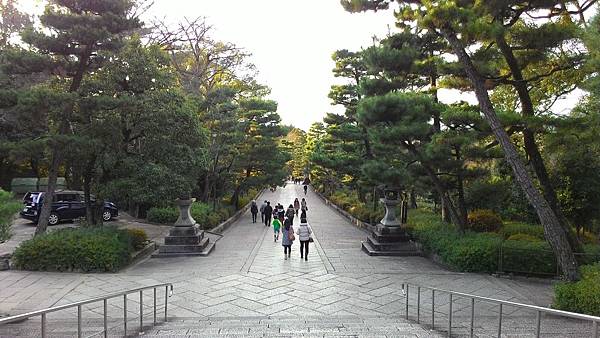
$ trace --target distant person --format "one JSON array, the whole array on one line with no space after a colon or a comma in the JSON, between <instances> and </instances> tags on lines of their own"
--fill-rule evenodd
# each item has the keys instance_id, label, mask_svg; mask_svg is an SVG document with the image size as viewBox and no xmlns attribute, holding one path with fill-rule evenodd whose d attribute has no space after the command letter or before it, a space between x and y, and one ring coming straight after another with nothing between
<instances>
[{"instance_id":1,"label":"distant person","mask_svg":"<svg viewBox=\"0 0 600 338\"><path fill-rule=\"evenodd\" d=\"M256 224L257 216L259 209L255 200L254 199L251 203L250 212L251 210L252 218L252 222Z\"/></svg>"},{"instance_id":2,"label":"distant person","mask_svg":"<svg viewBox=\"0 0 600 338\"><path fill-rule=\"evenodd\" d=\"M300 213L300 217L301 221L303 219L307 219L307 214L306 209L302 209Z\"/></svg>"},{"instance_id":3,"label":"distant person","mask_svg":"<svg viewBox=\"0 0 600 338\"><path fill-rule=\"evenodd\" d=\"M300 208L300 203L298 199L299 198L295 198L294 203L294 207L296 216L298 215Z\"/></svg>"},{"instance_id":4,"label":"distant person","mask_svg":"<svg viewBox=\"0 0 600 338\"><path fill-rule=\"evenodd\" d=\"M264 211L265 217L265 221L264 219L265 226L269 226L271 222L272 217L273 209L270 204L271 203L267 201L267 205L265 207Z\"/></svg>"},{"instance_id":5,"label":"distant person","mask_svg":"<svg viewBox=\"0 0 600 338\"><path fill-rule=\"evenodd\" d=\"M286 260L291 257L291 247L295 239L293 227L289 220L290 219L285 219L284 222L284 226L282 232L282 245L284 248L284 260Z\"/></svg>"},{"instance_id":6,"label":"distant person","mask_svg":"<svg viewBox=\"0 0 600 338\"><path fill-rule=\"evenodd\" d=\"M286 217L290 220L290 224L294 225L293 224L293 222L296 212L295 214L295 210L292 204L291 203L285 213L285 217Z\"/></svg>"},{"instance_id":7,"label":"distant person","mask_svg":"<svg viewBox=\"0 0 600 338\"><path fill-rule=\"evenodd\" d=\"M305 198L302 198L301 203L301 210L308 211L307 204L307 202Z\"/></svg>"},{"instance_id":8,"label":"distant person","mask_svg":"<svg viewBox=\"0 0 600 338\"><path fill-rule=\"evenodd\" d=\"M280 230L283 225L284 219L280 218L275 218L273 221L274 238L274 242L278 242L277 241L279 238Z\"/></svg>"},{"instance_id":9,"label":"distant person","mask_svg":"<svg viewBox=\"0 0 600 338\"><path fill-rule=\"evenodd\" d=\"M305 184L303 187L304 193L306 195L307 195L308 185Z\"/></svg>"},{"instance_id":10,"label":"distant person","mask_svg":"<svg viewBox=\"0 0 600 338\"><path fill-rule=\"evenodd\" d=\"M285 219L285 210L283 206L284 205L279 204L278 207L278 217L284 217Z\"/></svg>"},{"instance_id":11,"label":"distant person","mask_svg":"<svg viewBox=\"0 0 600 338\"><path fill-rule=\"evenodd\" d=\"M310 226L307 222L306 218L301 218L300 223L296 232L298 236L300 243L300 259L304 258L306 262L308 259L309 247L309 243L311 240L312 230Z\"/></svg>"},{"instance_id":12,"label":"distant person","mask_svg":"<svg viewBox=\"0 0 600 338\"><path fill-rule=\"evenodd\" d=\"M261 205L259 211L260 209L261 217L261 222L263 222L263 224L265 220L265 216L264 211L267 204L267 203L266 199Z\"/></svg>"}]
</instances>

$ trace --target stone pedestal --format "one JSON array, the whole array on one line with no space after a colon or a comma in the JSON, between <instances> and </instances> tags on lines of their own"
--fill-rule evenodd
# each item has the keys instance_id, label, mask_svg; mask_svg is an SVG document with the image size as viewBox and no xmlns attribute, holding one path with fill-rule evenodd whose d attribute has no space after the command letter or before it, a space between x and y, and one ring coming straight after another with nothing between
<instances>
[{"instance_id":1,"label":"stone pedestal","mask_svg":"<svg viewBox=\"0 0 600 338\"><path fill-rule=\"evenodd\" d=\"M190 199L188 200L177 200L176 202L180 210L180 214L173 227L169 230L169 235L165 237L165 244L159 246L159 251L151 256L159 258L167 257L190 256L206 256L214 249L215 243L210 243L209 238L204 237L204 232L195 221L191 215L190 211L191 205L196 199Z\"/></svg>"},{"instance_id":2,"label":"stone pedestal","mask_svg":"<svg viewBox=\"0 0 600 338\"><path fill-rule=\"evenodd\" d=\"M385 206L386 212L384 217L367 238L367 241L362 243L362 248L369 256L419 256L422 254L410 237L401 223L396 217L396 208L400 201L396 198L381 198L380 201Z\"/></svg>"}]
</instances>

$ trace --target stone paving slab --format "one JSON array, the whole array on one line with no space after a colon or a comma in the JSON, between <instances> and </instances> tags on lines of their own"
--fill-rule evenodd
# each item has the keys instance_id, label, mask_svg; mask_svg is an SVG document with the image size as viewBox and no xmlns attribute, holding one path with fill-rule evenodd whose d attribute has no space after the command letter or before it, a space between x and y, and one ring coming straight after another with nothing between
<instances>
[{"instance_id":1,"label":"stone paving slab","mask_svg":"<svg viewBox=\"0 0 600 338\"><path fill-rule=\"evenodd\" d=\"M300 186L291 184L284 189L263 193L259 202L265 199L288 206L296 197L308 199L308 219L315 233L315 243L311 243L308 262L299 258L299 243L293 244L291 259L285 261L281 242L274 242L272 228L252 222L249 213L243 216L218 240L215 251L208 257L190 257L147 259L119 273L100 274L50 273L18 271L0 272L0 313L16 314L54 305L65 304L117 291L166 282L174 283L174 294L169 300L169 316L176 319L193 317L197 322L183 334L189 322L174 322L167 327L156 328L156 336L288 336L402 336L400 332L377 332L374 328L412 323L404 320L399 324L398 319L405 315L406 294L403 289L407 283L452 290L511 301L547 306L551 299L552 285L548 282L507 280L481 274L449 272L423 257L371 257L361 252L361 241L366 240L366 233L335 212L311 191L305 197ZM477 304L479 336L494 335L498 312L497 305ZM535 315L506 307L503 312L506 322L523 332L530 325ZM586 332L581 324L550 318L546 327L550 335ZM470 300L455 298L453 304L453 317L457 326L453 330L460 334L466 318L470 317ZM449 300L447 295L440 294L435 297L436 313L436 330L445 330ZM430 292L423 290L420 299L420 319L431 318ZM271 330L270 324L282 323L290 318L307 318L299 325L288 323L291 332ZM122 300L110 300L108 310L109 318L122 318L123 307ZM416 321L417 289L411 286L408 294L410 319ZM139 295L129 295L128 300L128 318L137 318L139 310ZM101 303L84 307L84 318L102 318L102 308ZM152 292L147 290L144 294L144 316L152 312ZM207 321L220 330L202 333L190 330ZM158 312L164 309L164 290L158 290ZM426 320L418 333L411 336L426 337ZM312 332L308 324L311 319L318 324ZM32 321L15 326L27 330ZM271 321L262 332L262 320ZM72 309L63 316L70 317L76 315ZM6 328L0 327L1 335Z\"/></svg>"}]
</instances>

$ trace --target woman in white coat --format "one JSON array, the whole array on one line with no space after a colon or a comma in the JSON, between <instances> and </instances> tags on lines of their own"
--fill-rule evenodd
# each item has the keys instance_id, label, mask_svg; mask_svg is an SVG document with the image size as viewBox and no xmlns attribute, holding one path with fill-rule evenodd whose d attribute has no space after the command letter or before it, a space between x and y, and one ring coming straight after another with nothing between
<instances>
[{"instance_id":1,"label":"woman in white coat","mask_svg":"<svg viewBox=\"0 0 600 338\"><path fill-rule=\"evenodd\" d=\"M301 218L300 223L296 231L300 242L300 255L301 259L304 258L306 262L308 259L309 247L309 243L312 239L311 234L312 236L312 230L310 226L307 222L306 218Z\"/></svg>"}]
</instances>

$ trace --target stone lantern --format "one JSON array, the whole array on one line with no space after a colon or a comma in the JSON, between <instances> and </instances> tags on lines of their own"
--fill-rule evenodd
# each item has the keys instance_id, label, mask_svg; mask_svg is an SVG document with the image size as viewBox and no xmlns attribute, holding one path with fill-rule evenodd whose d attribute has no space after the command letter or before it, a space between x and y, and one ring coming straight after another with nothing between
<instances>
[{"instance_id":1,"label":"stone lantern","mask_svg":"<svg viewBox=\"0 0 600 338\"><path fill-rule=\"evenodd\" d=\"M176 199L176 204L179 208L179 217L169 232L169 235L165 237L165 244L159 246L158 252L151 256L159 258L166 257L193 256L207 256L214 248L215 243L210 243L209 238L204 236L204 232L192 217L190 209L195 199Z\"/></svg>"},{"instance_id":2,"label":"stone lantern","mask_svg":"<svg viewBox=\"0 0 600 338\"><path fill-rule=\"evenodd\" d=\"M382 220L376 225L367 238L362 244L363 251L372 256L417 256L422 254L410 237L401 221L397 219L396 214L397 207L403 203L400 197L400 188L386 187L383 192L383 197L379 199L385 208L385 214Z\"/></svg>"}]
</instances>

